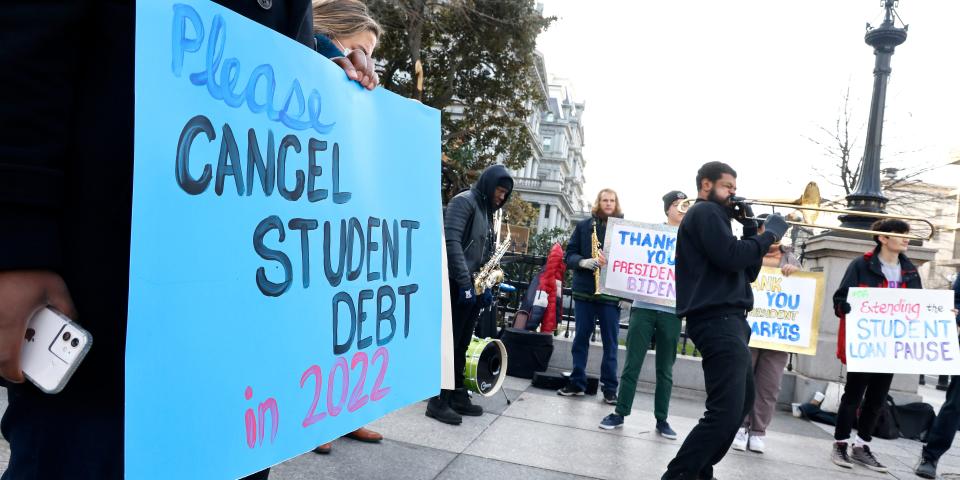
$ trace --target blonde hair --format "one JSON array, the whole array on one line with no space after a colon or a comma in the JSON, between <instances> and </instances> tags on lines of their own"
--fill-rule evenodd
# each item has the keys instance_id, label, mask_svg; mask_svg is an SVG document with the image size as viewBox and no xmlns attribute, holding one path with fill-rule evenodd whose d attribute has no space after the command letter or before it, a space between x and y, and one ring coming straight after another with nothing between
<instances>
[{"instance_id":1,"label":"blonde hair","mask_svg":"<svg viewBox=\"0 0 960 480\"><path fill-rule=\"evenodd\" d=\"M617 194L613 189L606 188L599 191L598 193L592 209L592 214L595 216L599 216L602 211L600 203L601 203L601 198L603 194L613 194L615 201L615 207L614 211L610 216L618 216L622 215L621 207L619 202L619 198Z\"/></svg>"},{"instance_id":2,"label":"blonde hair","mask_svg":"<svg viewBox=\"0 0 960 480\"><path fill-rule=\"evenodd\" d=\"M365 31L370 31L379 39L383 32L382 27L372 18L366 5L361 0L313 0L313 9L314 32L326 36L331 39L350 36Z\"/></svg>"}]
</instances>

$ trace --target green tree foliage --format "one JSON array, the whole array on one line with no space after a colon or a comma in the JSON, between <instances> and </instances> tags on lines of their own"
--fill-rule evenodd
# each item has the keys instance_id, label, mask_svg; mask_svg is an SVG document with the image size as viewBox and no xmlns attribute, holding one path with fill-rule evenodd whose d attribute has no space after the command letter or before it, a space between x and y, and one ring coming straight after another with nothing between
<instances>
[{"instance_id":1,"label":"green tree foliage","mask_svg":"<svg viewBox=\"0 0 960 480\"><path fill-rule=\"evenodd\" d=\"M521 168L531 156L530 135L525 124L531 114L530 103L544 101L534 70L534 51L538 34L548 27L554 17L544 17L536 10L534 0L367 0L370 11L385 29L374 55L382 68L381 85L394 92L420 101L443 112L441 123L442 133L444 200L466 187L478 171L498 161L511 168ZM422 91L418 88L417 63L422 64L423 79Z\"/></svg>"},{"instance_id":2,"label":"green tree foliage","mask_svg":"<svg viewBox=\"0 0 960 480\"><path fill-rule=\"evenodd\" d=\"M517 195L513 195L504 207L505 211L504 219L508 224L526 227L531 227L538 218L539 212L532 204L524 200Z\"/></svg>"},{"instance_id":3,"label":"green tree foliage","mask_svg":"<svg viewBox=\"0 0 960 480\"><path fill-rule=\"evenodd\" d=\"M555 227L532 235L530 237L528 254L536 256L547 256L555 243L560 243L561 247L565 249L570 238L571 230L559 227Z\"/></svg>"}]
</instances>

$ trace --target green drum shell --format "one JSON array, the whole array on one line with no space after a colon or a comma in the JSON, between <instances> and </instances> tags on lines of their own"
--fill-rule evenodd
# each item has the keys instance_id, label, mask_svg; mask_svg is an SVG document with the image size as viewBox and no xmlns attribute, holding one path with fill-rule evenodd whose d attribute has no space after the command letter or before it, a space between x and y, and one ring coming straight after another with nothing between
<instances>
[{"instance_id":1,"label":"green drum shell","mask_svg":"<svg viewBox=\"0 0 960 480\"><path fill-rule=\"evenodd\" d=\"M464 369L464 386L471 391L486 397L492 396L498 392L501 387L506 375L507 367L507 354L505 346L500 340L488 338L482 339L474 337L469 346L466 353L466 361ZM487 348L491 344L500 351L501 362L500 371L493 386L488 391L482 391L478 378L478 370L481 356Z\"/></svg>"}]
</instances>

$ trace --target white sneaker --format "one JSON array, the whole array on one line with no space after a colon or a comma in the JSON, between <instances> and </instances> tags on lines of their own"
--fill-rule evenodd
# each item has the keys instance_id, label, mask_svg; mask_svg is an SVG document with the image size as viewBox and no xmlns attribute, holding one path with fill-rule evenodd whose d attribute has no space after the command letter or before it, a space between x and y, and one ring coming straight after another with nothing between
<instances>
[{"instance_id":1,"label":"white sneaker","mask_svg":"<svg viewBox=\"0 0 960 480\"><path fill-rule=\"evenodd\" d=\"M763 437L759 436L751 435L750 434L748 444L748 450L758 453L764 453L765 447Z\"/></svg>"},{"instance_id":2,"label":"white sneaker","mask_svg":"<svg viewBox=\"0 0 960 480\"><path fill-rule=\"evenodd\" d=\"M741 451L745 451L747 446L749 437L748 433L746 428L739 429L731 446L735 450Z\"/></svg>"}]
</instances>

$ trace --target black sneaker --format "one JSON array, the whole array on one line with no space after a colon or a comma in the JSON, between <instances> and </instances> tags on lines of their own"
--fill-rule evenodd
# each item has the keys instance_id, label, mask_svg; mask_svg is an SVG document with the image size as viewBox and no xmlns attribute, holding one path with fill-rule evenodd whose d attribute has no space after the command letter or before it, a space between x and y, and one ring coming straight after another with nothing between
<instances>
[{"instance_id":1,"label":"black sneaker","mask_svg":"<svg viewBox=\"0 0 960 480\"><path fill-rule=\"evenodd\" d=\"M618 402L618 397L615 391L604 391L603 394L603 401L608 404L614 405Z\"/></svg>"},{"instance_id":2,"label":"black sneaker","mask_svg":"<svg viewBox=\"0 0 960 480\"><path fill-rule=\"evenodd\" d=\"M667 439L674 440L678 438L677 433L672 429L667 421L663 420L661 421L657 421L655 428L658 434Z\"/></svg>"},{"instance_id":3,"label":"black sneaker","mask_svg":"<svg viewBox=\"0 0 960 480\"><path fill-rule=\"evenodd\" d=\"M867 445L861 446L854 446L850 457L852 461L874 471L883 473L888 471L889 469L878 461L874 456Z\"/></svg>"},{"instance_id":4,"label":"black sneaker","mask_svg":"<svg viewBox=\"0 0 960 480\"><path fill-rule=\"evenodd\" d=\"M615 413L611 413L604 418L600 423L599 428L604 429L611 430L617 428L621 428L624 423L624 416Z\"/></svg>"},{"instance_id":5,"label":"black sneaker","mask_svg":"<svg viewBox=\"0 0 960 480\"><path fill-rule=\"evenodd\" d=\"M936 475L937 465L938 461L926 458L921 456L920 462L919 463L915 470L915 474L920 477L928 479L935 479Z\"/></svg>"},{"instance_id":6,"label":"black sneaker","mask_svg":"<svg viewBox=\"0 0 960 480\"><path fill-rule=\"evenodd\" d=\"M850 460L847 450L848 446L847 442L834 442L831 457L832 462L839 466L852 469L854 464Z\"/></svg>"},{"instance_id":7,"label":"black sneaker","mask_svg":"<svg viewBox=\"0 0 960 480\"><path fill-rule=\"evenodd\" d=\"M572 384L568 384L561 389L557 391L557 394L563 396L583 396L585 391L581 389Z\"/></svg>"}]
</instances>

